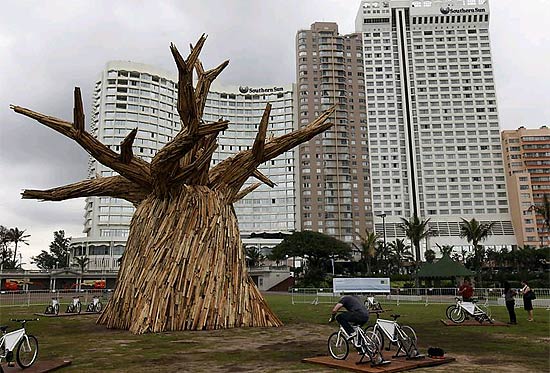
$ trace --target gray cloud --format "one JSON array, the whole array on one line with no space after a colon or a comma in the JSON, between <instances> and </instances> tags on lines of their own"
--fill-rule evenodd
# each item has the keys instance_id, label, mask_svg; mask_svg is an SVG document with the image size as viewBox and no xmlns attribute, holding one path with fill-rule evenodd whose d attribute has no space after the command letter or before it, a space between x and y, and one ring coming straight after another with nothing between
<instances>
[{"instance_id":1,"label":"gray cloud","mask_svg":"<svg viewBox=\"0 0 550 373\"><path fill-rule=\"evenodd\" d=\"M9 1L2 2L0 18L0 173L0 224L27 230L31 235L31 246L25 248L26 256L34 255L48 246L54 230L65 229L68 235L78 236L82 228L83 200L56 203L21 200L19 194L23 188L44 189L80 180L86 177L87 154L71 141L37 123L13 113L7 106L11 103L69 120L72 116L72 92L74 86L81 86L88 114L93 84L108 60L128 60L152 64L175 72L168 46L174 41L182 52L204 32L209 35L202 56L205 67L212 67L229 58L230 65L220 78L221 83L255 85L293 82L295 78L295 61L294 44L297 30L307 28L315 21L335 21L343 34L353 32L355 17L360 0L289 0L267 1L250 0L154 1L37 1ZM547 0L531 0L519 7L517 0L492 0L491 36L502 128L538 127L550 118L549 94L550 70L545 66L550 59L550 35L546 30L546 23L550 16Z\"/></svg>"}]
</instances>

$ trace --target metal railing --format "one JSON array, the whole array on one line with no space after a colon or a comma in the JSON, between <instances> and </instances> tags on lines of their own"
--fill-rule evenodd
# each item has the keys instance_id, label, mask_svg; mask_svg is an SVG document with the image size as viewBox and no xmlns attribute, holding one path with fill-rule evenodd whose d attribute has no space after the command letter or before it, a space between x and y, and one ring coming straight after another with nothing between
<instances>
[{"instance_id":1,"label":"metal railing","mask_svg":"<svg viewBox=\"0 0 550 373\"><path fill-rule=\"evenodd\" d=\"M92 301L93 297L96 296L105 301L109 299L112 293L112 289L89 289L77 291L73 289L67 290L33 290L25 291L21 290L13 291L0 291L0 307L21 306L26 306L47 305L51 303L52 298L57 298L62 305L71 303L74 297L79 297L82 304L86 304Z\"/></svg>"},{"instance_id":2,"label":"metal railing","mask_svg":"<svg viewBox=\"0 0 550 373\"><path fill-rule=\"evenodd\" d=\"M375 294L376 299L380 302L399 305L400 304L422 304L426 305L433 304L451 304L455 302L455 297L459 296L457 288L391 288L390 294ZM333 288L294 288L290 290L292 304L302 303L313 304L335 304L343 294L333 293ZM498 305L505 306L502 288L476 288L474 294L474 298L481 302L491 305ZM534 289L537 299L532 301L533 307L550 309L550 289L546 288ZM516 303L516 307L523 307L523 299L520 294L515 297ZM357 294L360 296L366 296L366 294Z\"/></svg>"}]
</instances>

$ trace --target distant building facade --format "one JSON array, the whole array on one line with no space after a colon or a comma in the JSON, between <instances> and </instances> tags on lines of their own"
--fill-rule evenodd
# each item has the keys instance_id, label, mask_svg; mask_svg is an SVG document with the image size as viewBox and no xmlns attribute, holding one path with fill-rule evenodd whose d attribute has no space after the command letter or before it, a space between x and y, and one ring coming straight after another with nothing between
<instances>
[{"instance_id":1,"label":"distant building facade","mask_svg":"<svg viewBox=\"0 0 550 373\"><path fill-rule=\"evenodd\" d=\"M513 223L519 246L550 246L550 232L543 215L536 211L543 207L544 196L550 201L550 128L543 126L538 129L529 129L522 127L516 130L502 130L502 142L508 191Z\"/></svg>"},{"instance_id":2,"label":"distant building facade","mask_svg":"<svg viewBox=\"0 0 550 373\"><path fill-rule=\"evenodd\" d=\"M180 125L176 107L177 79L175 75L152 66L130 62L114 61L107 64L95 86L93 97L90 127L93 135L116 152L120 151L120 143L132 129L138 128L133 150L135 155L149 162L158 151L179 132ZM281 135L294 129L293 111L294 97L292 85L277 85L266 87L225 87L213 85L206 103L203 118L206 122L215 121L222 117L230 121L229 127L218 138L219 147L212 157L213 165L242 150L251 148L266 104L270 102L272 106L268 137ZM246 239L251 233L276 232L289 233L295 230L299 217L296 212L296 179L295 150L291 150L260 166L259 170L277 184L273 189L263 185L234 205L244 243L260 247L272 246L281 240L263 240L259 238ZM86 199L84 231L87 237L73 238L71 246L71 256L87 256L91 259L87 267L91 270L107 270L118 269L120 257L124 251L134 207L131 203L121 199L106 197L91 197ZM89 178L114 176L113 171L90 158L88 169ZM251 178L245 186L255 181Z\"/></svg>"},{"instance_id":3,"label":"distant building facade","mask_svg":"<svg viewBox=\"0 0 550 373\"><path fill-rule=\"evenodd\" d=\"M361 34L339 35L337 24L328 22L317 22L312 24L310 29L298 31L296 38L297 120L300 127L314 120L324 111L335 105L336 109L333 116L329 119L334 125L326 131L300 146L300 168L299 172L301 229L321 232L348 243L359 243L366 230L372 231L372 219L366 109L362 46Z\"/></svg>"},{"instance_id":4,"label":"distant building facade","mask_svg":"<svg viewBox=\"0 0 550 373\"><path fill-rule=\"evenodd\" d=\"M423 219L430 219L429 225L435 233L425 245L432 248L436 243L467 247L467 242L460 237L461 218L495 223L491 235L483 244L498 246L516 244L508 203L500 137L496 93L489 35L489 8L487 0L444 0L422 1L398 0L388 1L362 0L356 19L356 31L362 35L364 61L373 209L376 232L386 234L388 242L405 236L400 228L401 218L409 218L416 215Z\"/></svg>"}]
</instances>

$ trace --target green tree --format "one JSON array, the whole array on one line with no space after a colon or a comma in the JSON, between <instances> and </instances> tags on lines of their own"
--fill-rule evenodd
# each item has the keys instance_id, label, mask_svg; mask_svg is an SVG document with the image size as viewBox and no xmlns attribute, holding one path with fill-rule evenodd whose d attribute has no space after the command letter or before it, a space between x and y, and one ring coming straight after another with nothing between
<instances>
[{"instance_id":1,"label":"green tree","mask_svg":"<svg viewBox=\"0 0 550 373\"><path fill-rule=\"evenodd\" d=\"M376 245L379 239L379 235L373 232L369 232L367 228L365 237L361 237L360 257L360 261L367 269L367 275L372 275L372 268L373 260L376 256Z\"/></svg>"},{"instance_id":2,"label":"green tree","mask_svg":"<svg viewBox=\"0 0 550 373\"><path fill-rule=\"evenodd\" d=\"M478 282L477 286L482 286L482 267L484 254L483 251L483 247L479 243L485 240L490 235L494 222L490 223L480 223L474 217L469 221L463 218L460 224L460 237L465 238L470 243L471 243L474 249L474 265L478 278Z\"/></svg>"},{"instance_id":3,"label":"green tree","mask_svg":"<svg viewBox=\"0 0 550 373\"><path fill-rule=\"evenodd\" d=\"M28 245L30 244L26 240L31 236L27 234L25 234L25 230L20 230L17 227L9 229L9 237L10 241L14 243L15 247L14 248L14 254L13 259L16 264L17 260L17 253L18 245L21 243Z\"/></svg>"},{"instance_id":4,"label":"green tree","mask_svg":"<svg viewBox=\"0 0 550 373\"><path fill-rule=\"evenodd\" d=\"M425 252L424 256L427 263L432 263L434 262L436 258L436 254L434 250L430 249L427 249Z\"/></svg>"},{"instance_id":5,"label":"green tree","mask_svg":"<svg viewBox=\"0 0 550 373\"><path fill-rule=\"evenodd\" d=\"M66 238L64 230L54 232L54 239L49 246L49 252L42 250L40 254L35 257L32 257L32 263L35 263L40 269L52 269L58 267L62 267L68 265L69 253L69 248L70 238Z\"/></svg>"},{"instance_id":6,"label":"green tree","mask_svg":"<svg viewBox=\"0 0 550 373\"><path fill-rule=\"evenodd\" d=\"M0 225L0 267L3 269L11 269L15 268L15 264L12 259L12 251L10 247L11 241L9 233L9 229L5 227Z\"/></svg>"},{"instance_id":7,"label":"green tree","mask_svg":"<svg viewBox=\"0 0 550 373\"><path fill-rule=\"evenodd\" d=\"M260 266L263 261L265 260L265 256L261 253L261 250L257 247L253 246L245 247L245 251L247 266L251 268Z\"/></svg>"},{"instance_id":8,"label":"green tree","mask_svg":"<svg viewBox=\"0 0 550 373\"><path fill-rule=\"evenodd\" d=\"M286 237L282 242L273 248L273 252L277 256L281 257L290 256L296 256L301 257L307 260L306 269L304 275L304 286L319 286L323 280L331 259L349 259L351 256L351 247L345 243L337 239L318 232L308 231L303 231L299 232L295 232L291 235Z\"/></svg>"},{"instance_id":9,"label":"green tree","mask_svg":"<svg viewBox=\"0 0 550 373\"><path fill-rule=\"evenodd\" d=\"M390 248L393 257L393 261L397 268L397 272L399 273L403 263L413 261L414 257L410 249L411 249L410 245L406 244L404 239L396 239L396 240L388 244Z\"/></svg>"}]
</instances>

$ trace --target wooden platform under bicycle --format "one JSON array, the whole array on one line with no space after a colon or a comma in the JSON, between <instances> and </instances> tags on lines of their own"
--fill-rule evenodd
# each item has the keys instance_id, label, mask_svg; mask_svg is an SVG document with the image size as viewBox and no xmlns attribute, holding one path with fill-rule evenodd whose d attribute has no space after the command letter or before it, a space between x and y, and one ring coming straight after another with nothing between
<instances>
[{"instance_id":1,"label":"wooden platform under bicycle","mask_svg":"<svg viewBox=\"0 0 550 373\"><path fill-rule=\"evenodd\" d=\"M352 354L351 353L346 360L336 360L329 356L322 356L302 359L302 362L317 364L329 367L349 370L357 372L378 373L386 373L399 372L424 367L436 366L453 362L456 358L448 357L440 359L434 359L427 357L415 360L415 359L408 360L404 357L395 358L391 358L391 364L380 366L376 366L372 367L368 362L360 364L357 364L361 357L358 353Z\"/></svg>"},{"instance_id":2,"label":"wooden platform under bicycle","mask_svg":"<svg viewBox=\"0 0 550 373\"><path fill-rule=\"evenodd\" d=\"M30 367L23 370L20 366L9 367L4 363L2 363L2 367L5 373L19 372L32 373L43 373L52 371L68 366L72 363L70 360L41 360L39 357L34 364Z\"/></svg>"},{"instance_id":3,"label":"wooden platform under bicycle","mask_svg":"<svg viewBox=\"0 0 550 373\"><path fill-rule=\"evenodd\" d=\"M60 312L60 313L56 315L56 314L36 313L33 314L39 316L44 317L65 317L74 316L93 315L98 315L101 313L95 312L84 312L84 311L80 313L64 313Z\"/></svg>"},{"instance_id":4,"label":"wooden platform under bicycle","mask_svg":"<svg viewBox=\"0 0 550 373\"><path fill-rule=\"evenodd\" d=\"M479 323L478 321L470 319L471 320L466 320L461 323L454 323L454 322L450 320L440 319L440 320L444 325L449 326L510 326L509 324L499 321L493 320L493 323L492 323L485 321L483 323Z\"/></svg>"}]
</instances>

